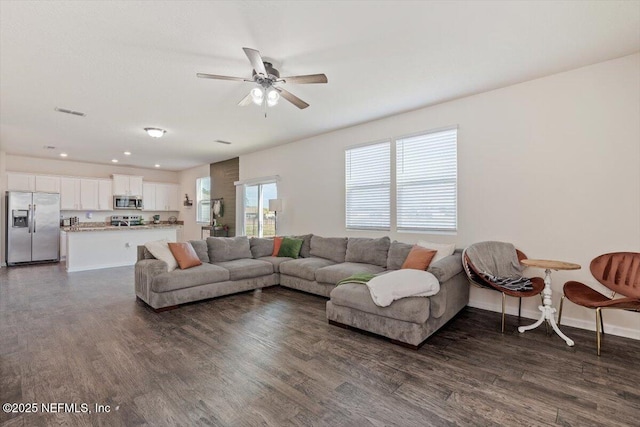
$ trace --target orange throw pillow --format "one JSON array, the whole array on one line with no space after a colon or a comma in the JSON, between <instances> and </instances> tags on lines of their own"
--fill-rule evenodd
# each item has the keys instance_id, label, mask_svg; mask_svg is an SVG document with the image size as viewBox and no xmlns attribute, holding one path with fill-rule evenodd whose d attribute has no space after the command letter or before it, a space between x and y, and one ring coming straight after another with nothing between
<instances>
[{"instance_id":1,"label":"orange throw pillow","mask_svg":"<svg viewBox=\"0 0 640 427\"><path fill-rule=\"evenodd\" d=\"M193 247L190 243L173 243L169 242L168 245L171 252L175 258L181 270L182 269L186 269L197 266L201 265L202 263L198 257Z\"/></svg>"},{"instance_id":2,"label":"orange throw pillow","mask_svg":"<svg viewBox=\"0 0 640 427\"><path fill-rule=\"evenodd\" d=\"M274 237L274 250L272 254L273 257L277 257L283 240L283 237Z\"/></svg>"},{"instance_id":3,"label":"orange throw pillow","mask_svg":"<svg viewBox=\"0 0 640 427\"><path fill-rule=\"evenodd\" d=\"M426 270L430 264L437 252L437 250L433 250L429 249L416 245L414 245L400 269L409 269Z\"/></svg>"}]
</instances>

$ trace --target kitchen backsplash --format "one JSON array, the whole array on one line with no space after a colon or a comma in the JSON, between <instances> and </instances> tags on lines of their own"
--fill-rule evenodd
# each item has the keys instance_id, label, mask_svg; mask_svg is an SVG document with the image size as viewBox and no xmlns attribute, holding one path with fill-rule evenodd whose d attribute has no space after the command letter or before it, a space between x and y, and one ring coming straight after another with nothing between
<instances>
[{"instance_id":1,"label":"kitchen backsplash","mask_svg":"<svg viewBox=\"0 0 640 427\"><path fill-rule=\"evenodd\" d=\"M172 216L178 218L178 212L173 212L161 211L163 212L153 211L126 210L90 212L91 216L89 219L87 211L73 211L61 210L61 218L78 217L81 224L90 223L110 223L111 216L115 215L119 216L124 215L140 215L143 219L145 223L152 223L154 215L160 215L160 222L168 222L169 217Z\"/></svg>"}]
</instances>

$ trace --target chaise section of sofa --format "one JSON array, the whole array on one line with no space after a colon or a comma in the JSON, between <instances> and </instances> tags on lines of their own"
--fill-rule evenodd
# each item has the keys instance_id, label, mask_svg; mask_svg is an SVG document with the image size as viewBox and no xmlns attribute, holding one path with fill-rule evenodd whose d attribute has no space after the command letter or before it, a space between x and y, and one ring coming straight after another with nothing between
<instances>
[{"instance_id":1,"label":"chaise section of sofa","mask_svg":"<svg viewBox=\"0 0 640 427\"><path fill-rule=\"evenodd\" d=\"M380 307L374 304L367 287L359 284L347 284L336 287L330 294L330 300L326 305L326 314L329 322L338 326L346 326L374 333L389 338L393 341L417 349L425 340L453 317L469 303L469 285L462 268L461 253L457 252L433 263L428 270L440 281L440 290L436 295L429 297L410 297L395 301L389 307ZM406 257L409 248L395 245L396 258ZM389 258L392 263L398 260Z\"/></svg>"}]
</instances>

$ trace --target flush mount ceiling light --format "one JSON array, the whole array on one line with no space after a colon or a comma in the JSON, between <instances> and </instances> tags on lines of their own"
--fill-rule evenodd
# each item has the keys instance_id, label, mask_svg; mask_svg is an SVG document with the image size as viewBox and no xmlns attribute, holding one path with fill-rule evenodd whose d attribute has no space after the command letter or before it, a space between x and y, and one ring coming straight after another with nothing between
<instances>
[{"instance_id":1,"label":"flush mount ceiling light","mask_svg":"<svg viewBox=\"0 0 640 427\"><path fill-rule=\"evenodd\" d=\"M148 135L154 138L159 138L163 136L166 132L165 130L158 128L144 128Z\"/></svg>"}]
</instances>

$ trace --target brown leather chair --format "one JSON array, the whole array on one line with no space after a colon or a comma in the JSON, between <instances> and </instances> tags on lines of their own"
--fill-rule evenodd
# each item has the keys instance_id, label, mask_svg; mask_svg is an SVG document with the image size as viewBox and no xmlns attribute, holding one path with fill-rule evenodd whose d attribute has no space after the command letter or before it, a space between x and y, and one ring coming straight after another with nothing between
<instances>
[{"instance_id":1,"label":"brown leather chair","mask_svg":"<svg viewBox=\"0 0 640 427\"><path fill-rule=\"evenodd\" d=\"M591 261L590 270L595 279L613 292L610 298L582 283L575 281L569 281L565 283L559 310L558 321L558 327L561 321L563 303L565 297L574 303L578 305L596 310L597 355L601 355L601 333L604 334L604 329L601 309L621 309L635 311L640 311L640 253L634 252L619 252L600 255ZM617 293L621 294L623 298L614 298Z\"/></svg>"},{"instance_id":2,"label":"brown leather chair","mask_svg":"<svg viewBox=\"0 0 640 427\"><path fill-rule=\"evenodd\" d=\"M471 283L479 287L493 290L501 292L502 296L502 315L501 330L504 334L505 324L505 312L506 296L519 297L518 316L520 320L521 310L522 298L540 295L542 301L542 292L544 288L544 280L539 277L535 277L531 278L533 289L526 291L512 291L496 285L485 279L473 265L465 252L463 259L463 263L464 269ZM523 252L516 250L519 262L527 258Z\"/></svg>"}]
</instances>

